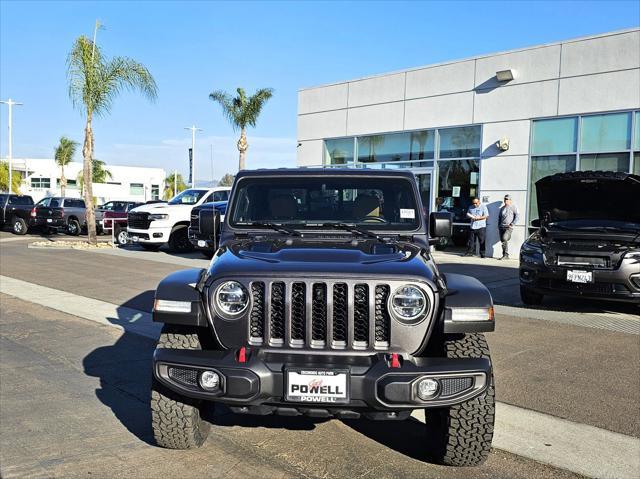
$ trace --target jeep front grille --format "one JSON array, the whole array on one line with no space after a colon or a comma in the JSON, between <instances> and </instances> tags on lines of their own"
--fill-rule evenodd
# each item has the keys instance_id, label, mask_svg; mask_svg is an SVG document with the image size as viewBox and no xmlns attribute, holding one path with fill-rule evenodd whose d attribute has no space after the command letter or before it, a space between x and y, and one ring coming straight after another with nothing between
<instances>
[{"instance_id":1,"label":"jeep front grille","mask_svg":"<svg viewBox=\"0 0 640 479\"><path fill-rule=\"evenodd\" d=\"M273 347L364 350L369 349L384 350L389 348L390 340L390 316L387 310L387 301L390 290L390 285L360 282L353 284L342 282L283 281L267 282L251 282L252 308L249 317L248 340L251 345L267 345Z\"/></svg>"},{"instance_id":2,"label":"jeep front grille","mask_svg":"<svg viewBox=\"0 0 640 479\"><path fill-rule=\"evenodd\" d=\"M197 211L192 211L190 217L190 225L189 225L194 231L199 232L200 228L200 223L199 212Z\"/></svg>"}]
</instances>

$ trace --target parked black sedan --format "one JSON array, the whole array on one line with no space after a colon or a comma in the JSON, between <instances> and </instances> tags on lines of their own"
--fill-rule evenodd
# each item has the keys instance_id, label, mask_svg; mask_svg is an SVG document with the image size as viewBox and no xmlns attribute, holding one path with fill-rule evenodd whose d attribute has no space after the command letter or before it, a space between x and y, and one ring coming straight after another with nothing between
<instances>
[{"instance_id":1,"label":"parked black sedan","mask_svg":"<svg viewBox=\"0 0 640 479\"><path fill-rule=\"evenodd\" d=\"M640 304L640 176L635 174L594 171L554 174L536 182L538 209L540 218L532 223L539 228L523 244L520 253L520 289L522 302L529 305L540 304L546 295L577 296L610 300L628 301Z\"/></svg>"}]
</instances>

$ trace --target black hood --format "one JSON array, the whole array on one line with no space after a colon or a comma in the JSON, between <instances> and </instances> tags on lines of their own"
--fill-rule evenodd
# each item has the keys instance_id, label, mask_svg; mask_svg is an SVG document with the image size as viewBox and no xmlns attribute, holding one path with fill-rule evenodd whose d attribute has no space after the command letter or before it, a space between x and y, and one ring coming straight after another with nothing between
<instances>
[{"instance_id":1,"label":"black hood","mask_svg":"<svg viewBox=\"0 0 640 479\"><path fill-rule=\"evenodd\" d=\"M422 257L423 250L419 247L408 243L389 245L373 241L360 241L352 243L348 241L332 243L301 240L284 240L262 241L238 240L221 247L211 263L209 274L216 277L232 276L267 276L284 277L288 276L321 277L363 277L372 278L376 276L387 279L393 277L432 278L433 274L428 262Z\"/></svg>"},{"instance_id":2,"label":"black hood","mask_svg":"<svg viewBox=\"0 0 640 479\"><path fill-rule=\"evenodd\" d=\"M537 201L540 221L543 225L554 222L573 220L603 220L628 222L640 224L640 176L626 173L591 171L557 174L548 176L536 182Z\"/></svg>"}]
</instances>

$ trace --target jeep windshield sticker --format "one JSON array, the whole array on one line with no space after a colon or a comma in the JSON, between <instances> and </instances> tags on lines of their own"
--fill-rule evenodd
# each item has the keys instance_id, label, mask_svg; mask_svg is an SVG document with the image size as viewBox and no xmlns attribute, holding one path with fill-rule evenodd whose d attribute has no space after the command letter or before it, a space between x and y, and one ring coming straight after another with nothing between
<instances>
[{"instance_id":1,"label":"jeep windshield sticker","mask_svg":"<svg viewBox=\"0 0 640 479\"><path fill-rule=\"evenodd\" d=\"M415 210L413 209L400 209L400 218L405 219L414 219L415 217Z\"/></svg>"}]
</instances>

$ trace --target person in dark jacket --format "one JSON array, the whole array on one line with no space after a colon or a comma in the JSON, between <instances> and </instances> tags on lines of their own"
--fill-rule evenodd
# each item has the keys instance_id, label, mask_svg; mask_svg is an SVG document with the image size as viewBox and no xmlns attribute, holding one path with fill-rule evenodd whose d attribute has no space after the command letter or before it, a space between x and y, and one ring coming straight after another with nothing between
<instances>
[{"instance_id":1,"label":"person in dark jacket","mask_svg":"<svg viewBox=\"0 0 640 479\"><path fill-rule=\"evenodd\" d=\"M508 243L511 238L514 226L517 222L519 218L519 212L517 206L513 204L511 196L507 194L504 198L504 202L499 211L498 224L503 253L501 258L498 258L501 260L509 258L508 249Z\"/></svg>"}]
</instances>

